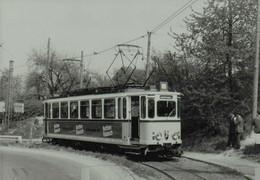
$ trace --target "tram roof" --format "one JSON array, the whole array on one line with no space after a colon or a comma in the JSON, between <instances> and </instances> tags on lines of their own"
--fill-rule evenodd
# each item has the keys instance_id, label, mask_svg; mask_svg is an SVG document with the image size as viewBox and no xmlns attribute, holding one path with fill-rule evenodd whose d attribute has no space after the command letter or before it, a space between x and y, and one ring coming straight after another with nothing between
<instances>
[{"instance_id":1,"label":"tram roof","mask_svg":"<svg viewBox=\"0 0 260 180\"><path fill-rule=\"evenodd\" d=\"M155 89L154 87L150 88L138 87L128 87L124 88L108 87L101 87L103 88L83 89L79 89L68 94L69 95L64 96L54 97L50 99L44 100L44 102L49 101L53 102L58 101L86 99L103 98L109 98L126 96L143 95L181 95L181 93L175 91L161 90Z\"/></svg>"}]
</instances>

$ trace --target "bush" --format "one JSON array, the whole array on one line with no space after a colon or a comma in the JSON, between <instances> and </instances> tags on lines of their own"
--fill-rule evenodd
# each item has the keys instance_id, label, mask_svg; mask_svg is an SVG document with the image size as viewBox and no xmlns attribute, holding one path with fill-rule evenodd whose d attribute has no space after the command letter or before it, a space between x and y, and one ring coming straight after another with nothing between
<instances>
[{"instance_id":1,"label":"bush","mask_svg":"<svg viewBox=\"0 0 260 180\"><path fill-rule=\"evenodd\" d=\"M207 136L209 137L204 136L198 137L193 137L191 136L188 138L183 139L183 144L182 146L184 150L188 150L201 152L214 153L219 152L226 149L227 139L227 137L218 136L212 137L214 136Z\"/></svg>"},{"instance_id":2,"label":"bush","mask_svg":"<svg viewBox=\"0 0 260 180\"><path fill-rule=\"evenodd\" d=\"M256 144L254 145L250 145L246 146L244 150L244 154L249 155L260 155L260 144Z\"/></svg>"}]
</instances>

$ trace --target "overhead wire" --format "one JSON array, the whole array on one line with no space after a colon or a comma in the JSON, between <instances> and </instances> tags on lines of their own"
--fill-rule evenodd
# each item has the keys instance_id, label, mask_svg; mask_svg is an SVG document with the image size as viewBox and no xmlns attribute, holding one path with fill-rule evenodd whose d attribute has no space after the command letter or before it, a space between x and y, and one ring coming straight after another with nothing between
<instances>
[{"instance_id":1,"label":"overhead wire","mask_svg":"<svg viewBox=\"0 0 260 180\"><path fill-rule=\"evenodd\" d=\"M190 6L194 4L197 0L190 0L179 9L171 15L165 20L154 28L151 32L153 33L157 31L167 24L173 19L176 17ZM115 45L111 47L97 52L95 52L88 54L87 54L82 57L87 57L92 56L99 55L103 53L111 50L115 48L117 46ZM143 38L147 36L147 34L141 36L125 42L123 43L119 43L122 44L127 44ZM80 57L82 56L79 56L75 57L71 57L70 59L82 58Z\"/></svg>"},{"instance_id":2,"label":"overhead wire","mask_svg":"<svg viewBox=\"0 0 260 180\"><path fill-rule=\"evenodd\" d=\"M176 17L189 7L194 4L197 0L191 0L185 4L179 9L171 15L165 20L157 26L151 31L153 33L157 31L167 24L173 19Z\"/></svg>"},{"instance_id":3,"label":"overhead wire","mask_svg":"<svg viewBox=\"0 0 260 180\"><path fill-rule=\"evenodd\" d=\"M167 24L173 19L176 17L190 6L194 4L197 0L191 0L185 4L179 9L171 15L165 20L154 28L151 32L153 33L157 31ZM87 57L92 56L99 55L103 53L111 50L115 48L116 46L116 45L114 46L109 48L96 52L91 53L83 56L83 57ZM147 36L147 34L141 36L125 42L121 44L127 44L143 38ZM78 57L72 57L69 59L74 59L81 58L81 56L76 56ZM0 47L4 48L1 46L0 46Z\"/></svg>"},{"instance_id":4,"label":"overhead wire","mask_svg":"<svg viewBox=\"0 0 260 180\"><path fill-rule=\"evenodd\" d=\"M173 19L176 17L185 10L196 2L198 0L190 0L179 9L170 16L165 20L153 29L151 32L153 32L153 33L157 31L167 24ZM101 51L92 53L90 54L88 54L82 57L87 57L91 56L98 55L111 50L115 48L116 46L116 45L114 46ZM143 38L147 36L147 34L143 35L134 39L127 41L121 44L127 44ZM80 58L78 57L73 57L76 58Z\"/></svg>"},{"instance_id":5,"label":"overhead wire","mask_svg":"<svg viewBox=\"0 0 260 180\"><path fill-rule=\"evenodd\" d=\"M84 55L83 57L87 57L92 56L99 55L103 53L111 50L115 48L117 45L115 45L111 47L103 50L99 51ZM143 35L134 39L132 39L123 43L118 43L121 44L127 44L138 40L143 38L147 36L146 34L144 35ZM74 59L81 58L81 56L76 56L78 57L72 57L68 59Z\"/></svg>"}]
</instances>

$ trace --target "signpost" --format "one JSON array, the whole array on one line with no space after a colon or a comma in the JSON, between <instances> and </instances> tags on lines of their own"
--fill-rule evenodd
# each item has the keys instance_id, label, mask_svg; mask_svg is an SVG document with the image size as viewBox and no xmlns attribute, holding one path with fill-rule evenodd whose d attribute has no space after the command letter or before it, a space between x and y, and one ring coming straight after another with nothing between
<instances>
[{"instance_id":1,"label":"signpost","mask_svg":"<svg viewBox=\"0 0 260 180\"><path fill-rule=\"evenodd\" d=\"M14 112L19 113L24 113L24 103L14 103Z\"/></svg>"},{"instance_id":2,"label":"signpost","mask_svg":"<svg viewBox=\"0 0 260 180\"><path fill-rule=\"evenodd\" d=\"M0 113L4 113L6 111L5 108L5 103L6 102L2 101L0 103Z\"/></svg>"}]
</instances>

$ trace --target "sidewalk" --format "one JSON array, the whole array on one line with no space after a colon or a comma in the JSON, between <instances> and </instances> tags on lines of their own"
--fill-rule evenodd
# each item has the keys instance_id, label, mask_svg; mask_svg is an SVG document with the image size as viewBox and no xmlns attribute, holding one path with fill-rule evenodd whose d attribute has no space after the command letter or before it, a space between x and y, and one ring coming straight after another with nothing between
<instances>
[{"instance_id":1,"label":"sidewalk","mask_svg":"<svg viewBox=\"0 0 260 180\"><path fill-rule=\"evenodd\" d=\"M230 153L224 154L214 154L206 153L188 152L184 152L183 157L186 157L195 159L199 160L204 161L222 166L230 168L242 173L243 174L253 180L255 179L255 169L258 168L260 169L260 163L258 163L244 159L239 158L241 157L229 156L228 154Z\"/></svg>"},{"instance_id":2,"label":"sidewalk","mask_svg":"<svg viewBox=\"0 0 260 180\"><path fill-rule=\"evenodd\" d=\"M240 150L236 150L232 149L225 151L224 152L220 154L206 153L188 152L184 152L183 156L186 157L204 161L222 166L230 168L242 173L243 174L247 177L253 180L260 180L260 164L259 162L255 162L252 160L243 159L243 152L244 148L248 145L252 145L256 143L256 139L257 137L259 138L260 137L255 135L257 134L251 133L252 134L245 139L245 140L241 141L241 148ZM257 176L257 178L254 177ZM257 171L255 170L258 169Z\"/></svg>"}]
</instances>

